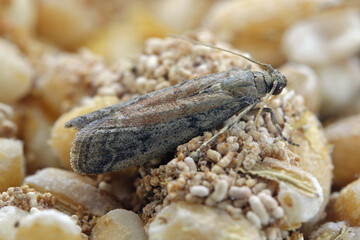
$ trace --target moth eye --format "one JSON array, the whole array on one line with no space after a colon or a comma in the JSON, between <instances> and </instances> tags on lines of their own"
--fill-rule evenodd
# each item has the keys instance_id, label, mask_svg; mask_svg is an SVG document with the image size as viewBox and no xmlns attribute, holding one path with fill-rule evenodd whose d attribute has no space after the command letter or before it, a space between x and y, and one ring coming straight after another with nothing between
<instances>
[{"instance_id":1,"label":"moth eye","mask_svg":"<svg viewBox=\"0 0 360 240\"><path fill-rule=\"evenodd\" d=\"M284 76L282 76L278 78L278 82L273 93L273 95L279 95L282 91L287 85L287 78Z\"/></svg>"},{"instance_id":2,"label":"moth eye","mask_svg":"<svg viewBox=\"0 0 360 240\"><path fill-rule=\"evenodd\" d=\"M282 91L286 85L287 84L282 83L278 83L278 84L275 89L273 93L273 95L279 95Z\"/></svg>"}]
</instances>

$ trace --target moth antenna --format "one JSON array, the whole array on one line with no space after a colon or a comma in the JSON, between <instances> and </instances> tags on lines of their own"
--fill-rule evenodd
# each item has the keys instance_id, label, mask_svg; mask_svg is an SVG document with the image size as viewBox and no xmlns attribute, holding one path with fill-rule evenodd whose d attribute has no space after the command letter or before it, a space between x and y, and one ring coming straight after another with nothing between
<instances>
[{"instance_id":1,"label":"moth antenna","mask_svg":"<svg viewBox=\"0 0 360 240\"><path fill-rule=\"evenodd\" d=\"M240 54L223 48L203 43L198 41L181 35L169 34L168 35L168 36L180 39L187 41L194 43L192 44L200 45L211 48L219 50L232 54L239 56L251 62L264 66L269 69L271 70L275 70L274 69L270 64L263 63L261 62L245 56L245 55Z\"/></svg>"}]
</instances>

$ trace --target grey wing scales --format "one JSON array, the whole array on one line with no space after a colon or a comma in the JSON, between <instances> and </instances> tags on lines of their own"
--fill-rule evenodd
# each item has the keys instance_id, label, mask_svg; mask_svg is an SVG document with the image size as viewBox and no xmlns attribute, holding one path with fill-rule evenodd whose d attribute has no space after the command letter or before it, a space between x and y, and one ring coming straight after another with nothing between
<instances>
[{"instance_id":1,"label":"grey wing scales","mask_svg":"<svg viewBox=\"0 0 360 240\"><path fill-rule=\"evenodd\" d=\"M171 122L154 124L146 127L121 127L115 126L113 127L105 126L101 123L102 119L93 122L87 125L79 131L76 135L71 152L71 165L74 170L79 173L90 174L96 174L120 170L132 166L143 164L156 157L161 157L170 151L174 150L179 145L189 140L203 131L199 126L195 126L185 118L181 118Z\"/></svg>"}]
</instances>

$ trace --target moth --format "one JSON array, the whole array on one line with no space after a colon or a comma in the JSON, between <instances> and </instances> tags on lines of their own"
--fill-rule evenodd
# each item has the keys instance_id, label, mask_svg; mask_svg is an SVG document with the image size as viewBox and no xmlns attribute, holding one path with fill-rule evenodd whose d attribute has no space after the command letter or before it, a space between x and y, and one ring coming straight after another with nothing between
<instances>
[{"instance_id":1,"label":"moth","mask_svg":"<svg viewBox=\"0 0 360 240\"><path fill-rule=\"evenodd\" d=\"M221 72L200 77L160 90L77 117L67 122L65 127L75 127L79 130L76 135L71 152L71 165L74 171L83 174L100 174L120 170L128 167L146 163L154 158L160 157L175 150L177 146L184 143L210 129L222 123L234 115L240 112L234 120L223 128L211 139L203 144L196 153L200 155L200 151L228 129L237 121L250 111L264 98L280 94L287 84L287 78L270 65L259 62L240 54L234 53L254 63L265 66L268 70L256 71L236 68L229 71ZM295 145L282 135L271 109L267 109L262 106L260 110L265 110L270 113L273 121L277 127L279 133L284 140ZM195 43L233 53L227 50L204 44L191 40Z\"/></svg>"}]
</instances>

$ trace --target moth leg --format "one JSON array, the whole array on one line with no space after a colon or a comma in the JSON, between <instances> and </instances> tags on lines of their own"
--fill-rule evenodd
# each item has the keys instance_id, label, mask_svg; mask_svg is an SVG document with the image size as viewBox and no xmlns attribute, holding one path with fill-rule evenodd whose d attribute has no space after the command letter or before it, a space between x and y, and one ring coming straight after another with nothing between
<instances>
[{"instance_id":1,"label":"moth leg","mask_svg":"<svg viewBox=\"0 0 360 240\"><path fill-rule=\"evenodd\" d=\"M273 83L273 85L269 93L268 92L262 101L262 103L260 107L260 111L258 113L255 118L255 122L257 126L258 127L259 127L259 123L258 119L262 112L265 107L265 103L266 105L270 100L271 102L272 97L274 97L273 94L275 90L278 83L278 82L276 79ZM272 68L271 65L270 68Z\"/></svg>"},{"instance_id":2,"label":"moth leg","mask_svg":"<svg viewBox=\"0 0 360 240\"><path fill-rule=\"evenodd\" d=\"M259 117L263 111L264 107L264 104L262 104L260 108L252 109L255 110L256 110L257 114L256 114L254 122L255 122L257 128L261 127L260 126L260 123L258 119L259 119Z\"/></svg>"},{"instance_id":3,"label":"moth leg","mask_svg":"<svg viewBox=\"0 0 360 240\"><path fill-rule=\"evenodd\" d=\"M192 157L196 159L200 156L200 152L207 146L213 142L216 141L219 136L224 133L236 123L250 111L255 107L258 102L259 101L255 101L255 102L251 104L242 110L232 121L228 123L217 133L208 140L201 145L196 151L194 155Z\"/></svg>"},{"instance_id":4,"label":"moth leg","mask_svg":"<svg viewBox=\"0 0 360 240\"><path fill-rule=\"evenodd\" d=\"M263 109L259 108L255 108L250 111L250 113L256 112L256 111L258 112L257 116L258 116L260 111L270 113L271 120L273 125L276 127L278 133L284 141L288 142L290 144L295 146L299 146L300 145L291 141L283 135L279 125L277 121L276 116L271 108L265 107L261 108Z\"/></svg>"}]
</instances>

